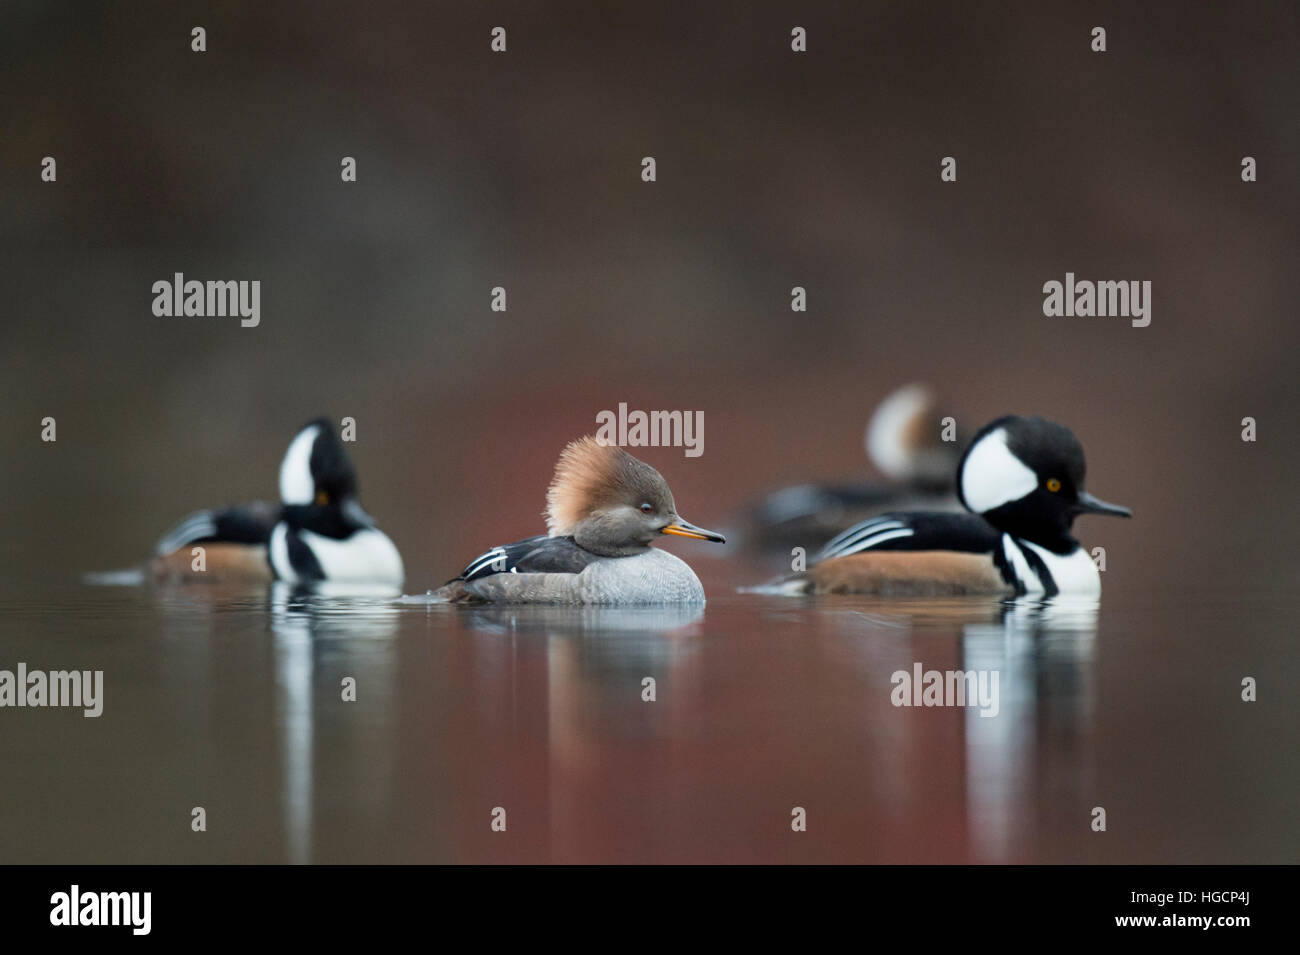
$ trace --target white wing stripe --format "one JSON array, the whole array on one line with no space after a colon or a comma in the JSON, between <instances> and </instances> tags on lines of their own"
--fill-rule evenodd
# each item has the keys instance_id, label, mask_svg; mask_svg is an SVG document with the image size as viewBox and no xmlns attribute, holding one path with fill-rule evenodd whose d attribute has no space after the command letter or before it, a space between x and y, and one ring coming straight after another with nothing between
<instances>
[{"instance_id":1,"label":"white wing stripe","mask_svg":"<svg viewBox=\"0 0 1300 955\"><path fill-rule=\"evenodd\" d=\"M506 551L502 548L497 547L481 555L473 561L464 573L464 578L470 578L480 571L506 556Z\"/></svg>"},{"instance_id":2,"label":"white wing stripe","mask_svg":"<svg viewBox=\"0 0 1300 955\"><path fill-rule=\"evenodd\" d=\"M210 536L217 531L210 511L202 511L191 515L184 519L158 542L156 552L161 555L171 553L187 543L200 538Z\"/></svg>"},{"instance_id":3,"label":"white wing stripe","mask_svg":"<svg viewBox=\"0 0 1300 955\"><path fill-rule=\"evenodd\" d=\"M842 532L825 545L822 550L826 553L838 549L850 541L863 535L868 535L878 531L903 527L903 523L891 518L873 518L856 525Z\"/></svg>"},{"instance_id":4,"label":"white wing stripe","mask_svg":"<svg viewBox=\"0 0 1300 955\"><path fill-rule=\"evenodd\" d=\"M903 537L914 536L914 531L910 528L901 528L881 532L848 546L838 549L833 553L825 556L830 557L841 557L867 550L883 542Z\"/></svg>"}]
</instances>

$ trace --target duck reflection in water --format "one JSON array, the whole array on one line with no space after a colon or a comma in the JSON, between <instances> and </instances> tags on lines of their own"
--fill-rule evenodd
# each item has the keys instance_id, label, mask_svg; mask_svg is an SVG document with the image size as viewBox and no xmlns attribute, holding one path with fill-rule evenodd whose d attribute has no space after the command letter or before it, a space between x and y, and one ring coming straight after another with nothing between
<instances>
[{"instance_id":1,"label":"duck reflection in water","mask_svg":"<svg viewBox=\"0 0 1300 955\"><path fill-rule=\"evenodd\" d=\"M282 753L282 812L287 861L300 865L313 861L316 795L329 788L321 778L325 774L356 774L367 778L364 795L372 810L383 808L395 783L396 755L389 734L383 731L397 719L396 695L397 659L391 638L396 634L401 610L391 602L391 588L333 587L319 583L310 587L278 581L272 584L269 599L276 680L276 718ZM316 743L319 728L321 737L331 741L326 766L318 766ZM365 700L361 710L347 710L363 693ZM360 814L365 819L384 819L383 811Z\"/></svg>"},{"instance_id":2,"label":"duck reflection in water","mask_svg":"<svg viewBox=\"0 0 1300 955\"><path fill-rule=\"evenodd\" d=\"M1099 598L1058 596L1038 599L1024 597L1004 602L998 624L969 623L962 628L961 659L965 670L996 670L1000 672L1000 714L990 720L969 709L964 716L966 803L971 858L981 862L1013 862L1024 858L1025 847L1036 843L1039 827L1077 826L1082 837L1088 835L1087 814L1094 803L1062 808L1052 794L1059 792L1087 793L1095 789L1096 757L1094 738L1095 685L1094 664Z\"/></svg>"}]
</instances>

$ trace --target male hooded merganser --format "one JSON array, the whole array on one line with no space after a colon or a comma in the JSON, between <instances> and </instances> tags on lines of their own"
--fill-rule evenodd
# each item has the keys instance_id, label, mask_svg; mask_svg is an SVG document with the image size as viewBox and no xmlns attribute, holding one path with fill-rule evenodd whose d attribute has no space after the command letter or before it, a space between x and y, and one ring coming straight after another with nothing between
<instances>
[{"instance_id":1,"label":"male hooded merganser","mask_svg":"<svg viewBox=\"0 0 1300 955\"><path fill-rule=\"evenodd\" d=\"M875 409L864 432L864 445L868 458L887 480L829 485L807 484L785 488L766 495L749 510L745 539L768 549L787 549L793 546L814 547L822 545L847 524L888 508L957 506L952 494L959 444L941 441L942 427L938 401L933 391L924 384L914 383L893 390Z\"/></svg>"},{"instance_id":2,"label":"male hooded merganser","mask_svg":"<svg viewBox=\"0 0 1300 955\"><path fill-rule=\"evenodd\" d=\"M173 576L189 561L189 545L204 545L207 556L205 573L220 567L220 576L255 577L259 565L265 578L273 576L291 583L332 581L400 586L405 576L401 557L391 540L377 528L358 502L356 473L337 435L324 417L307 424L291 442L282 463L279 477L281 504L278 508L261 502L215 511L200 511L186 517L158 543L154 565L156 575Z\"/></svg>"},{"instance_id":3,"label":"male hooded merganser","mask_svg":"<svg viewBox=\"0 0 1300 955\"><path fill-rule=\"evenodd\" d=\"M462 572L433 594L435 598L460 603L643 604L702 603L706 597L699 579L684 561L650 544L663 534L724 543L724 536L692 525L678 516L670 488L658 471L614 445L604 445L589 435L567 445L561 453L547 495L547 523L549 533L491 549L471 562Z\"/></svg>"},{"instance_id":4,"label":"male hooded merganser","mask_svg":"<svg viewBox=\"0 0 1300 955\"><path fill-rule=\"evenodd\" d=\"M1083 447L1069 429L1039 417L1004 416L990 423L974 437L957 468L958 495L969 514L936 512L892 513L868 520L840 534L824 547L813 567L782 585L785 592L929 595L993 593L1098 595L1102 586L1095 563L1070 532L1076 515L1088 513L1131 517L1130 509L1101 501L1083 490L1086 468Z\"/></svg>"}]
</instances>

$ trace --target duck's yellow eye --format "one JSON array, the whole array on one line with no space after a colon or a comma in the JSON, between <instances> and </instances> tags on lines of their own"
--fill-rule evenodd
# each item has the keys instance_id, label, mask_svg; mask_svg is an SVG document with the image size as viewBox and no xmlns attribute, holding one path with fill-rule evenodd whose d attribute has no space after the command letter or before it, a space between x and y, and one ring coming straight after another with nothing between
<instances>
[{"instance_id":1,"label":"duck's yellow eye","mask_svg":"<svg viewBox=\"0 0 1300 955\"><path fill-rule=\"evenodd\" d=\"M1061 488L1061 482L1055 478L1051 478L1046 481L1046 486L1049 491L1053 493L1059 492Z\"/></svg>"},{"instance_id":2,"label":"duck's yellow eye","mask_svg":"<svg viewBox=\"0 0 1300 955\"><path fill-rule=\"evenodd\" d=\"M318 506L323 506L327 505L329 499L327 493L323 491L318 491L315 497L315 504Z\"/></svg>"}]
</instances>

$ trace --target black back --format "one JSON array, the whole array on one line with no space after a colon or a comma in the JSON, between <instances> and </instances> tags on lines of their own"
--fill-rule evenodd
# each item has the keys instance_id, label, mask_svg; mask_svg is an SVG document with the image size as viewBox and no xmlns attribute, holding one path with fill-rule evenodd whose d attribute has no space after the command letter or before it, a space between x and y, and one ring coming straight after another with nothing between
<instances>
[{"instance_id":1,"label":"black back","mask_svg":"<svg viewBox=\"0 0 1300 955\"><path fill-rule=\"evenodd\" d=\"M156 545L155 552L159 554L170 553L188 544L211 543L233 543L255 545L264 545L268 542L272 529L280 518L280 507L263 502L253 502L248 504L216 510L203 510L189 514L170 529Z\"/></svg>"},{"instance_id":2,"label":"black back","mask_svg":"<svg viewBox=\"0 0 1300 955\"><path fill-rule=\"evenodd\" d=\"M818 556L819 561L869 551L953 551L969 553L991 553L997 551L1001 537L1000 531L978 515L967 513L939 512L901 512L881 515L861 523L840 534L827 545Z\"/></svg>"}]
</instances>

